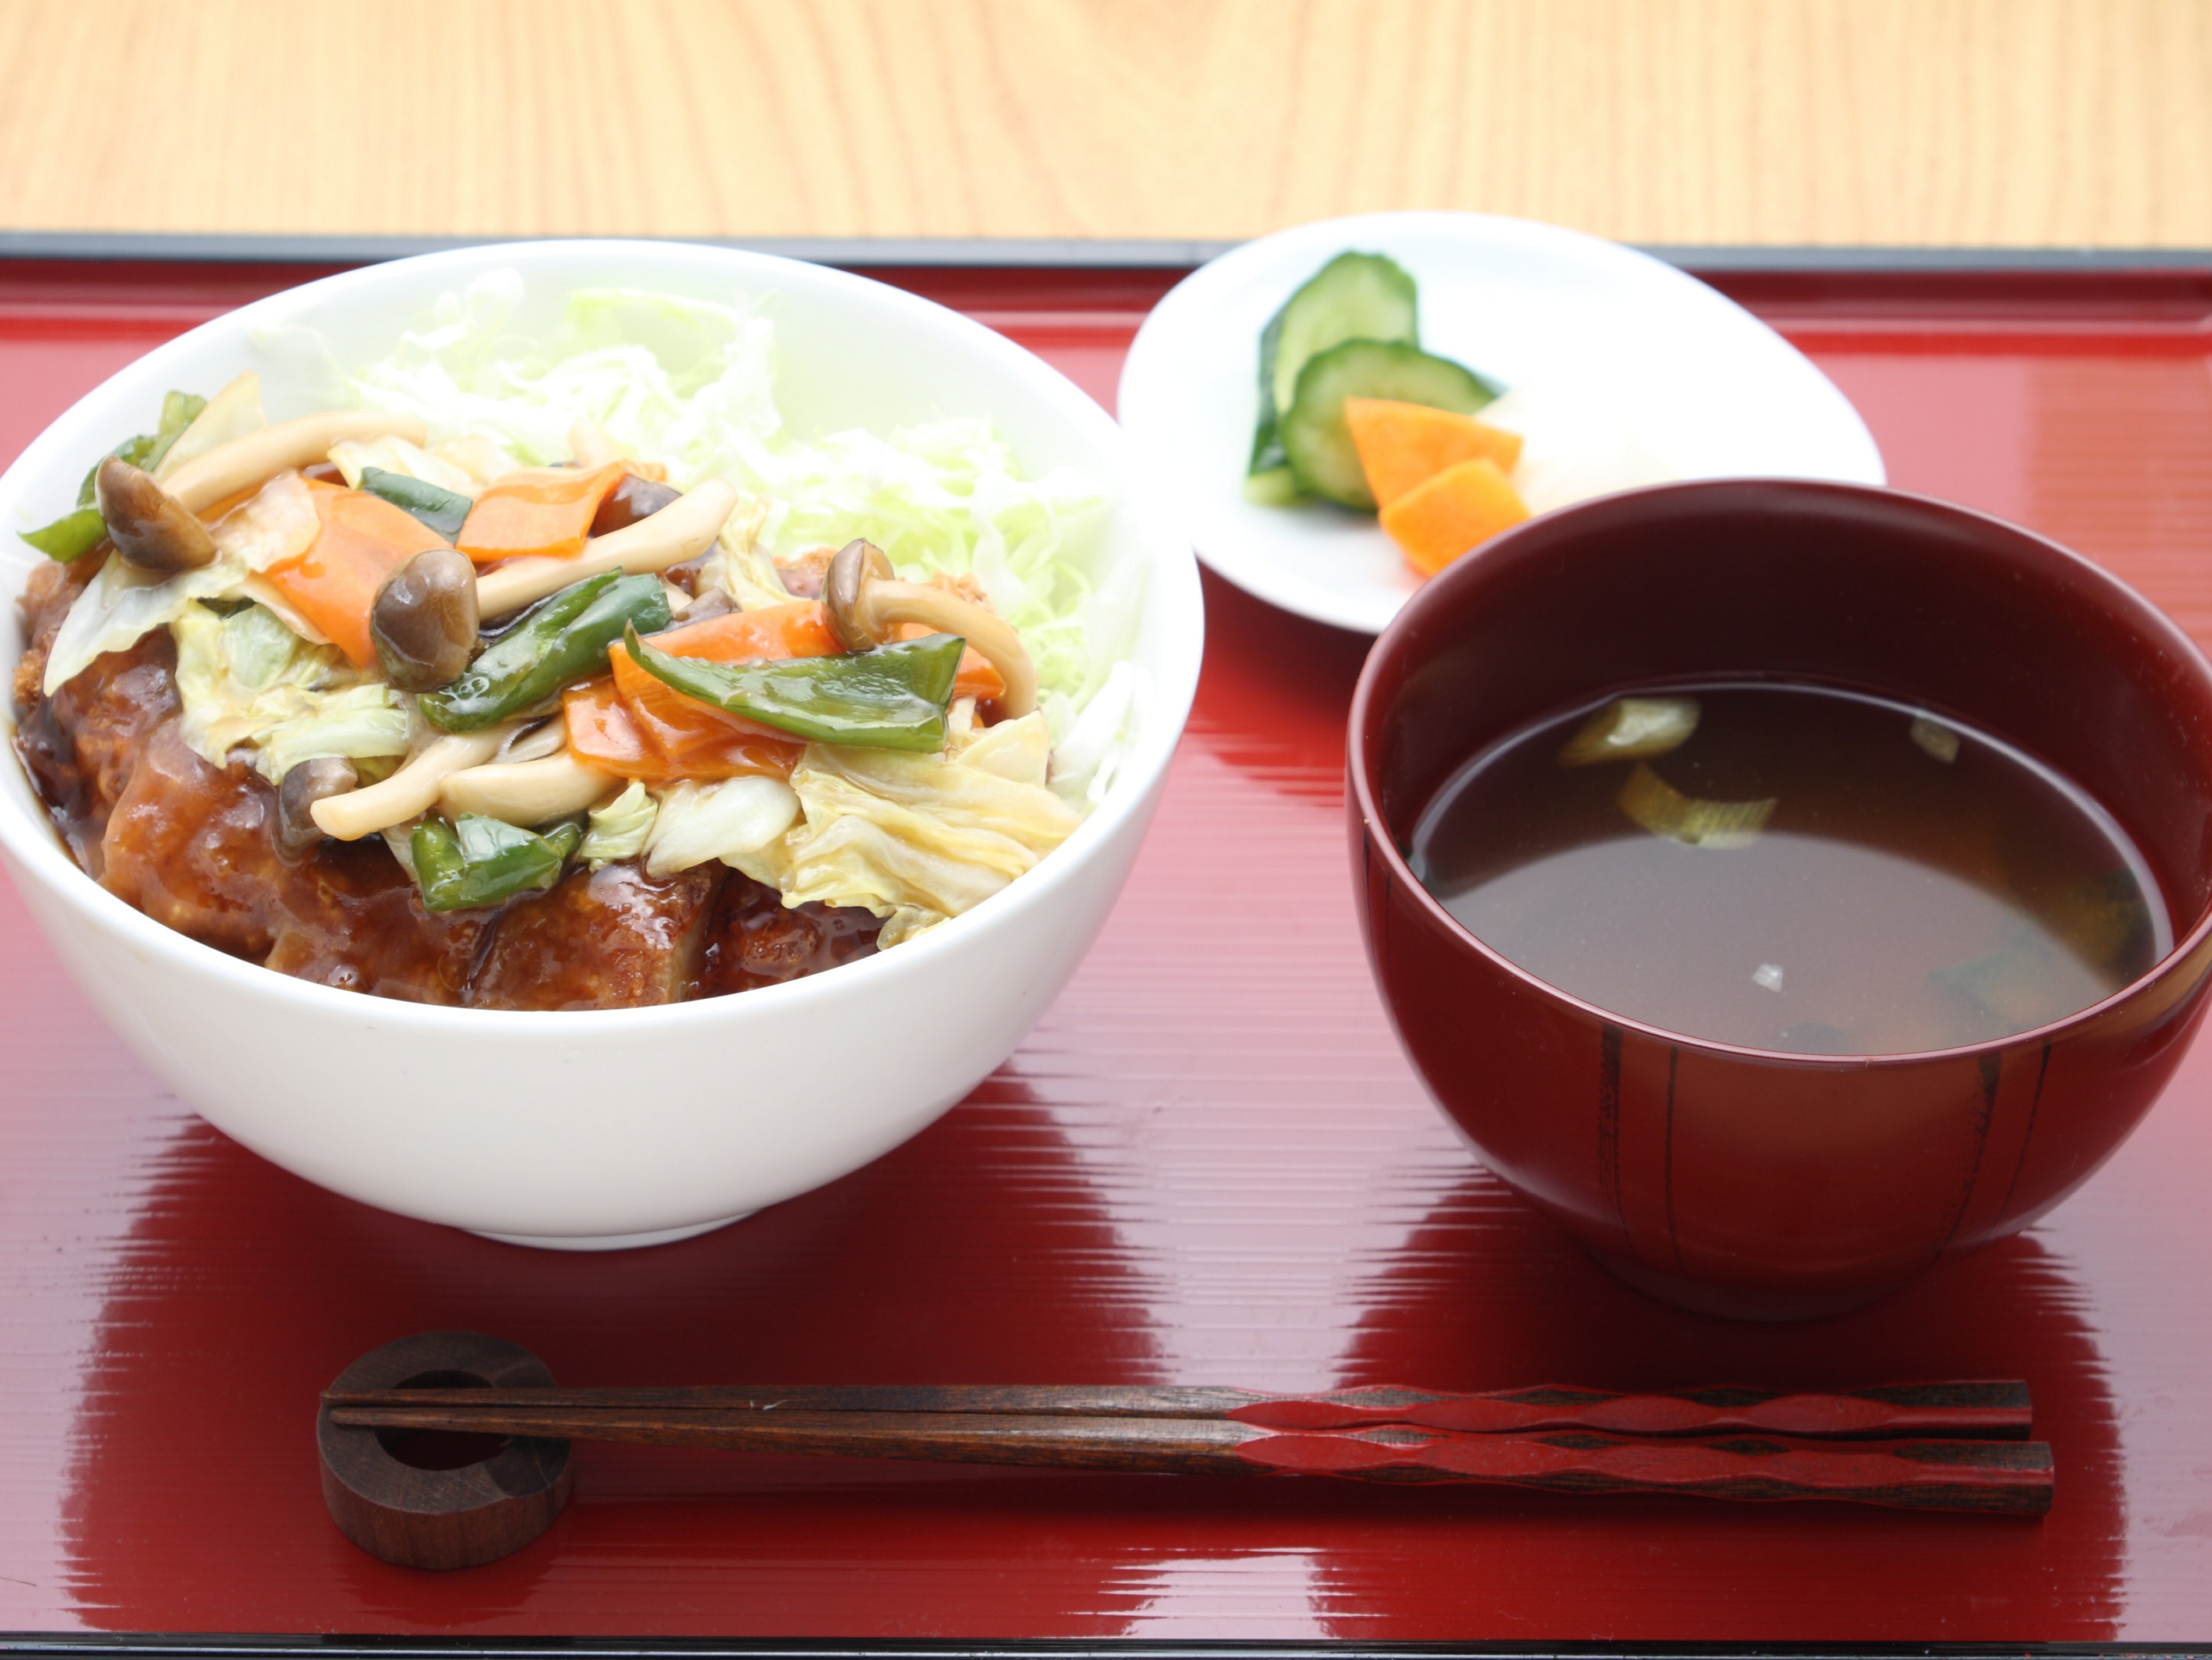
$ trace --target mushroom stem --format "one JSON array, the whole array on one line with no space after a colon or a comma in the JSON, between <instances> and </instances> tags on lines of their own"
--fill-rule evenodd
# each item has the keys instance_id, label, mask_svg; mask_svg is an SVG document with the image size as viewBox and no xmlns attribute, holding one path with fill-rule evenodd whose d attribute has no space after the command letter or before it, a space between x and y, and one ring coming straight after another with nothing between
<instances>
[{"instance_id":1,"label":"mushroom stem","mask_svg":"<svg viewBox=\"0 0 2212 1660\"><path fill-rule=\"evenodd\" d=\"M938 632L957 635L993 664L1006 688L996 703L1006 716L1017 719L1035 710L1037 681L1035 666L1012 625L985 607L943 588L896 580L886 556L866 540L855 540L842 549L832 561L823 589L834 629L848 649L860 650L888 642L901 624L917 623Z\"/></svg>"},{"instance_id":2,"label":"mushroom stem","mask_svg":"<svg viewBox=\"0 0 2212 1660\"><path fill-rule=\"evenodd\" d=\"M551 756L529 761L477 765L454 773L445 778L440 800L449 812L478 813L528 827L591 808L621 782L616 776L589 765L565 749Z\"/></svg>"},{"instance_id":3,"label":"mushroom stem","mask_svg":"<svg viewBox=\"0 0 2212 1660\"><path fill-rule=\"evenodd\" d=\"M326 836L352 842L413 818L436 804L445 781L452 774L487 763L513 729L512 723L477 733L442 736L425 747L391 776L376 784L316 801L311 810L314 822Z\"/></svg>"},{"instance_id":4,"label":"mushroom stem","mask_svg":"<svg viewBox=\"0 0 2212 1660\"><path fill-rule=\"evenodd\" d=\"M419 446L428 437L424 423L410 417L364 410L331 410L276 423L224 443L184 464L163 479L163 487L191 512L198 514L286 470L304 466L325 459L331 446L343 440L367 440L395 435Z\"/></svg>"},{"instance_id":5,"label":"mushroom stem","mask_svg":"<svg viewBox=\"0 0 2212 1660\"><path fill-rule=\"evenodd\" d=\"M663 570L703 553L713 543L738 503L738 492L725 482L711 479L659 510L621 530L592 539L574 558L517 558L477 577L477 588L479 612L485 618L501 616L544 598L577 581L617 569L633 575Z\"/></svg>"}]
</instances>

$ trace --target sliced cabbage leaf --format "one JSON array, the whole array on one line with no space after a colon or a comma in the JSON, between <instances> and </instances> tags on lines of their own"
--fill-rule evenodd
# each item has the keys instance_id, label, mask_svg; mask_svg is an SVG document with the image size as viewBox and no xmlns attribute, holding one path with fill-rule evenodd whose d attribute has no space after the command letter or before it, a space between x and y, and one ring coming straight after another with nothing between
<instances>
[{"instance_id":1,"label":"sliced cabbage leaf","mask_svg":"<svg viewBox=\"0 0 2212 1660\"><path fill-rule=\"evenodd\" d=\"M278 783L292 767L305 760L332 756L357 760L402 756L410 748L411 727L408 713L390 687L374 683L320 695L309 694L313 705L304 713L266 728L252 740L258 751L253 764L271 783Z\"/></svg>"},{"instance_id":2,"label":"sliced cabbage leaf","mask_svg":"<svg viewBox=\"0 0 2212 1660\"><path fill-rule=\"evenodd\" d=\"M738 483L767 495L772 505L760 541L773 556L784 557L865 537L883 549L902 577L920 581L939 575L974 577L994 611L1017 629L1036 667L1048 717L1061 704L1054 730L1064 733L1127 650L1141 594L1141 575L1130 565L1109 569L1104 550L1105 499L1094 483L1067 468L1056 468L1033 480L1018 477L1011 449L983 419L950 418L881 436L860 429L835 434L812 443L745 446Z\"/></svg>"},{"instance_id":3,"label":"sliced cabbage leaf","mask_svg":"<svg viewBox=\"0 0 2212 1660\"><path fill-rule=\"evenodd\" d=\"M1137 676L1133 666L1125 661L1115 665L1103 687L1074 720L1050 757L1049 786L1066 800L1082 810L1096 806L1110 788L1127 745L1128 727L1136 706Z\"/></svg>"},{"instance_id":4,"label":"sliced cabbage leaf","mask_svg":"<svg viewBox=\"0 0 2212 1660\"><path fill-rule=\"evenodd\" d=\"M779 888L787 906L810 903L862 907L888 920L878 946L896 945L982 902L1030 868L1077 828L1080 816L1046 785L1050 728L1039 713L988 729L948 755L926 756L811 744L790 781L805 817L775 843L729 861L748 874Z\"/></svg>"},{"instance_id":5,"label":"sliced cabbage leaf","mask_svg":"<svg viewBox=\"0 0 2212 1660\"><path fill-rule=\"evenodd\" d=\"M454 457L466 453L471 461L480 462L483 457L463 451L444 453L416 446L394 435L369 441L345 440L331 446L328 457L340 470L349 488L361 489L364 475L371 467L438 486L441 489L474 499L489 481ZM501 472L514 470L511 461L498 469Z\"/></svg>"},{"instance_id":6,"label":"sliced cabbage leaf","mask_svg":"<svg viewBox=\"0 0 2212 1660\"><path fill-rule=\"evenodd\" d=\"M663 791L645 848L647 873L661 877L716 860L745 869L744 861L782 836L799 813L799 802L790 787L779 779L763 776L741 776L712 783L679 782Z\"/></svg>"},{"instance_id":7,"label":"sliced cabbage leaf","mask_svg":"<svg viewBox=\"0 0 2212 1660\"><path fill-rule=\"evenodd\" d=\"M48 697L106 653L128 650L149 631L170 624L190 611L198 599L224 598L234 593L246 572L235 561L219 559L210 565L164 580L111 556L76 599L53 639L45 669L41 690Z\"/></svg>"},{"instance_id":8,"label":"sliced cabbage leaf","mask_svg":"<svg viewBox=\"0 0 2212 1660\"><path fill-rule=\"evenodd\" d=\"M210 527L219 556L234 560L247 571L258 572L305 552L320 532L320 520L310 489L298 471L284 471L270 479L258 493Z\"/></svg>"},{"instance_id":9,"label":"sliced cabbage leaf","mask_svg":"<svg viewBox=\"0 0 2212 1660\"><path fill-rule=\"evenodd\" d=\"M41 684L49 696L106 653L127 650L149 631L174 623L200 600L237 598L254 587L255 574L310 545L320 527L310 493L297 472L276 477L259 492L210 529L218 556L206 566L165 578L131 567L112 556L76 599L53 640Z\"/></svg>"},{"instance_id":10,"label":"sliced cabbage leaf","mask_svg":"<svg viewBox=\"0 0 2212 1660\"><path fill-rule=\"evenodd\" d=\"M590 812L586 833L577 853L594 873L611 862L635 857L644 849L659 813L659 804L641 781L632 779L615 799Z\"/></svg>"},{"instance_id":11,"label":"sliced cabbage leaf","mask_svg":"<svg viewBox=\"0 0 2212 1660\"><path fill-rule=\"evenodd\" d=\"M210 765L223 766L240 748L252 751L253 765L274 784L301 761L326 755L356 759L403 755L410 746L410 724L407 711L390 688L356 670L334 648L313 645L296 635L264 607L250 604L225 616L193 604L169 623L178 650L176 679L182 708L180 735Z\"/></svg>"}]
</instances>

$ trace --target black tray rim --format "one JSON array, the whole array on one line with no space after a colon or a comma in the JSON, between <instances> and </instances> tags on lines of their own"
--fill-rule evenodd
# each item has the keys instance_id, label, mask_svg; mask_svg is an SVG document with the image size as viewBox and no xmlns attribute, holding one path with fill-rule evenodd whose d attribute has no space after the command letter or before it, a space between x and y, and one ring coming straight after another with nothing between
<instances>
[{"instance_id":1,"label":"black tray rim","mask_svg":"<svg viewBox=\"0 0 2212 1660\"><path fill-rule=\"evenodd\" d=\"M1641 244L1639 251L1686 270L1747 274L2212 272L2212 247L1956 246L1725 244ZM773 254L842 268L940 268L1117 270L1189 271L1242 244L1237 240L726 237L644 237L621 239L588 236L566 240L641 240L691 243ZM0 229L0 260L358 265L457 248L547 239L501 234L438 236L143 232Z\"/></svg>"},{"instance_id":2,"label":"black tray rim","mask_svg":"<svg viewBox=\"0 0 2212 1660\"><path fill-rule=\"evenodd\" d=\"M0 1633L0 1657L40 1657L51 1660L83 1654L173 1657L179 1660L377 1660L453 1656L455 1660L2150 1660L2212 1655L2212 1643L1782 1644L1391 1642L1146 1641L1142 1639L1022 1640L655 1639L444 1639L434 1637L212 1635L149 1633Z\"/></svg>"}]
</instances>

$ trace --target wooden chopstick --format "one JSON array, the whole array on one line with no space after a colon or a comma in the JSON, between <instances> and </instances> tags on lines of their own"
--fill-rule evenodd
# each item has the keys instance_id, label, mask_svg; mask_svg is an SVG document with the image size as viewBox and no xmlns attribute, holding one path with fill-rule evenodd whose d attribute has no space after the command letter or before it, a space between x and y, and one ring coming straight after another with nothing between
<instances>
[{"instance_id":1,"label":"wooden chopstick","mask_svg":"<svg viewBox=\"0 0 2212 1660\"><path fill-rule=\"evenodd\" d=\"M1399 1424L1348 1429L1279 1431L1218 1414L1176 1417L1018 1412L1004 1406L969 1412L811 1408L749 1402L743 1406L630 1406L573 1398L565 1404L493 1404L490 1390L377 1391L379 1405L333 1395L325 1408L337 1425L387 1431L438 1431L829 1456L1215 1475L1316 1475L1392 1484L1475 1483L1577 1493L1674 1493L1740 1500L1829 1499L1899 1507L2043 1514L2051 1505L2053 1467L2047 1444L2012 1439L1817 1440L1747 1432L1719 1438L1633 1437L1576 1427L1547 1432L1448 1432ZM599 1391L498 1391L499 1395L594 1396ZM411 1404L381 1404L395 1395L419 1397Z\"/></svg>"},{"instance_id":2,"label":"wooden chopstick","mask_svg":"<svg viewBox=\"0 0 2212 1660\"><path fill-rule=\"evenodd\" d=\"M1275 1429L1326 1430L1397 1425L1462 1432L1520 1432L1581 1428L1620 1435L1683 1437L1751 1432L1813 1438L1884 1439L1920 1436L2026 1438L2033 1419L2027 1385L2018 1379L1884 1385L1838 1393L1791 1392L1723 1387L1652 1393L1621 1393L1556 1386L1477 1393L1444 1393L1384 1386L1304 1395L1278 1395L1233 1389L1129 1386L758 1386L514 1389L445 1389L325 1393L324 1404L340 1408L520 1408L574 1412L933 1414L1228 1420Z\"/></svg>"}]
</instances>

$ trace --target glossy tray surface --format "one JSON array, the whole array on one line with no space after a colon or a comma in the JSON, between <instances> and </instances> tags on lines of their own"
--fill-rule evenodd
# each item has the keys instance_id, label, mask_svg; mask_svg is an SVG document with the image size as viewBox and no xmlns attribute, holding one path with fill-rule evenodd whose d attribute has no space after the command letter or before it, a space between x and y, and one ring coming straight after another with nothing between
<instances>
[{"instance_id":1,"label":"glossy tray surface","mask_svg":"<svg viewBox=\"0 0 2212 1660\"><path fill-rule=\"evenodd\" d=\"M1366 642L1282 616L1210 581L1208 666L1158 824L1103 939L1027 1043L971 1099L908 1146L835 1185L696 1242L606 1258L534 1254L369 1211L279 1172L200 1124L123 1053L0 890L0 1629L532 1636L1797 1641L2160 1641L2212 1634L2211 1050L2201 1046L2142 1129L2082 1193L2039 1227L1856 1316L1792 1329L1735 1326L1670 1311L1619 1286L1478 1169L1410 1078L1372 994L1353 920L1341 824L1342 722ZM408 1332L459 1326L531 1347L563 1382L1169 1382L1299 1390L1393 1381L1470 1389L1555 1381L1623 1388L1718 1381L1826 1388L1940 1376L2025 1376L2061 1471L2056 1509L2044 1523L1849 1510L866 1464L580 1447L577 1500L546 1538L498 1566L440 1577L384 1566L347 1545L323 1514L310 1428L315 1392L362 1351ZM2212 274L1738 275L1725 284L1810 352L1865 412L1898 484L2014 517L2101 560L2212 642ZM204 316L303 277L292 268L0 263L0 456L118 365ZM1109 401L1122 349L1170 273L914 271L884 274L984 317Z\"/></svg>"}]
</instances>

